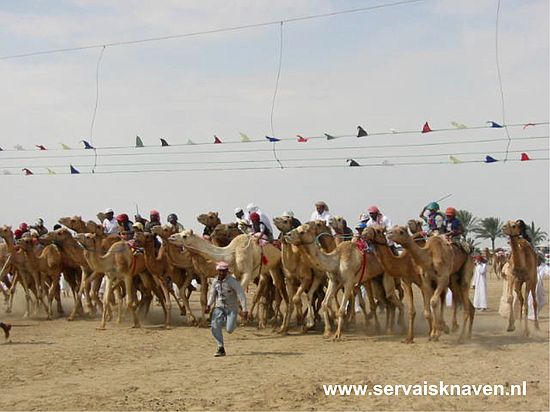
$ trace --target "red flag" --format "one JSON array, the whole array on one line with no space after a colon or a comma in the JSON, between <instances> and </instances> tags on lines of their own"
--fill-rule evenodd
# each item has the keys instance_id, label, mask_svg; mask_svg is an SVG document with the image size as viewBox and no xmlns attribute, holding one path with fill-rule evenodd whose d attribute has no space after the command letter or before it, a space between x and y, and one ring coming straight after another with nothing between
<instances>
[{"instance_id":1,"label":"red flag","mask_svg":"<svg viewBox=\"0 0 550 412\"><path fill-rule=\"evenodd\" d=\"M41 145L34 145L40 150L44 151L48 149L44 146L42 145Z\"/></svg>"},{"instance_id":2,"label":"red flag","mask_svg":"<svg viewBox=\"0 0 550 412\"><path fill-rule=\"evenodd\" d=\"M299 142L307 142L308 140L308 139L303 137L300 135L296 135L298 139L296 140Z\"/></svg>"},{"instance_id":3,"label":"red flag","mask_svg":"<svg viewBox=\"0 0 550 412\"><path fill-rule=\"evenodd\" d=\"M521 153L521 161L526 161L531 160L527 153Z\"/></svg>"},{"instance_id":4,"label":"red flag","mask_svg":"<svg viewBox=\"0 0 550 412\"><path fill-rule=\"evenodd\" d=\"M223 142L215 135L214 134L215 141L214 139L214 144L220 144Z\"/></svg>"},{"instance_id":5,"label":"red flag","mask_svg":"<svg viewBox=\"0 0 550 412\"><path fill-rule=\"evenodd\" d=\"M536 124L534 123L527 123L523 125L523 129L524 129L530 126L536 126Z\"/></svg>"},{"instance_id":6,"label":"red flag","mask_svg":"<svg viewBox=\"0 0 550 412\"><path fill-rule=\"evenodd\" d=\"M423 125L422 133L425 133L432 132L432 130L429 125L428 122L424 122L426 123Z\"/></svg>"}]
</instances>

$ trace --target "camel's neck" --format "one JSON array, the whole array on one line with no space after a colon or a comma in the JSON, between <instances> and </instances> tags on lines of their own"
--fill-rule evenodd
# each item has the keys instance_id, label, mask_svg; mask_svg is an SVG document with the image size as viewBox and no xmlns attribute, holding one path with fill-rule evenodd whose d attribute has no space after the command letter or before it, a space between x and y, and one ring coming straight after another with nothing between
<instances>
[{"instance_id":1,"label":"camel's neck","mask_svg":"<svg viewBox=\"0 0 550 412\"><path fill-rule=\"evenodd\" d=\"M311 244L304 245L304 249L309 257L312 264L314 266L319 270L333 273L337 271L339 264L339 258L332 253L327 253L323 251L313 243Z\"/></svg>"},{"instance_id":2,"label":"camel's neck","mask_svg":"<svg viewBox=\"0 0 550 412\"><path fill-rule=\"evenodd\" d=\"M156 250L154 244L150 243L152 244L147 244L143 246L144 252L144 257L146 261L147 264L151 266L157 266L162 263L162 256L160 252L157 256Z\"/></svg>"},{"instance_id":3,"label":"camel's neck","mask_svg":"<svg viewBox=\"0 0 550 412\"><path fill-rule=\"evenodd\" d=\"M511 253L511 257L510 258L512 262L513 266L517 268L525 266L525 260L524 255L521 250L519 242L520 242L518 235L513 237L510 237Z\"/></svg>"},{"instance_id":4,"label":"camel's neck","mask_svg":"<svg viewBox=\"0 0 550 412\"><path fill-rule=\"evenodd\" d=\"M220 247L216 246L205 240L196 236L192 237L194 238L189 238L189 242L185 244L186 248L196 251L216 261L223 261L229 263L233 261L234 252L238 239L240 239L240 236L234 239L229 245L224 247Z\"/></svg>"},{"instance_id":5,"label":"camel's neck","mask_svg":"<svg viewBox=\"0 0 550 412\"><path fill-rule=\"evenodd\" d=\"M374 251L375 254L378 259L383 267L384 271L388 274L392 276L401 276L405 274L405 265L406 259L404 255L398 256L393 254L390 248L387 244L376 244Z\"/></svg>"},{"instance_id":6,"label":"camel's neck","mask_svg":"<svg viewBox=\"0 0 550 412\"><path fill-rule=\"evenodd\" d=\"M2 236L6 244L8 251L10 254L14 252L14 243L13 238L12 238L9 236Z\"/></svg>"},{"instance_id":7,"label":"camel's neck","mask_svg":"<svg viewBox=\"0 0 550 412\"><path fill-rule=\"evenodd\" d=\"M403 248L407 250L410 254L412 258L417 264L423 268L428 268L431 264L431 255L426 247L421 247L415 243L415 241L409 238L406 242L402 243Z\"/></svg>"},{"instance_id":8,"label":"camel's neck","mask_svg":"<svg viewBox=\"0 0 550 412\"><path fill-rule=\"evenodd\" d=\"M321 246L325 252L332 252L336 247L336 242L333 236L326 234L328 235L321 236L320 235L319 242Z\"/></svg>"},{"instance_id":9,"label":"camel's neck","mask_svg":"<svg viewBox=\"0 0 550 412\"><path fill-rule=\"evenodd\" d=\"M101 248L99 243L96 243L93 250L86 249L84 252L85 257L89 264L95 272L100 272L105 273L112 272L114 267L114 261L112 254L108 254L104 255L101 254Z\"/></svg>"},{"instance_id":10,"label":"camel's neck","mask_svg":"<svg viewBox=\"0 0 550 412\"><path fill-rule=\"evenodd\" d=\"M81 266L87 263L84 255L83 250L77 242L73 239L70 240L61 242L60 246L63 252L68 259L76 265Z\"/></svg>"}]
</instances>

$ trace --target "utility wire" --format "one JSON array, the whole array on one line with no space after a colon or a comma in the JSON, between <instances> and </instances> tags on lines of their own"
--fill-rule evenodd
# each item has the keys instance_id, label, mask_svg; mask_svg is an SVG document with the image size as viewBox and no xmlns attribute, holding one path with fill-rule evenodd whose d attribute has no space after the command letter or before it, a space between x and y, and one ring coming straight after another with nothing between
<instances>
[{"instance_id":1,"label":"utility wire","mask_svg":"<svg viewBox=\"0 0 550 412\"><path fill-rule=\"evenodd\" d=\"M100 44L71 47L38 51L14 55L0 56L0 60L5 60L50 54L77 51L103 47L113 47L139 44L143 43L190 37L242 30L280 24L283 23L295 22L330 17L347 14L357 13L409 4L420 2L425 0L404 0L395 2L364 7L311 15L253 24L235 26L223 28L179 34L124 41L104 43Z\"/></svg>"},{"instance_id":2,"label":"utility wire","mask_svg":"<svg viewBox=\"0 0 550 412\"><path fill-rule=\"evenodd\" d=\"M90 142L93 146L93 129L97 112L98 105L99 99L99 69L102 58L105 50L105 46L103 46L100 51L96 66L96 96L95 101L90 128L90 137L89 135ZM94 145L94 164L92 170L93 174L97 165L97 150Z\"/></svg>"},{"instance_id":3,"label":"utility wire","mask_svg":"<svg viewBox=\"0 0 550 412\"><path fill-rule=\"evenodd\" d=\"M282 65L283 53L283 20L280 23L280 30L279 53L279 60L277 73L274 93L273 95L271 111L270 118L270 122L272 137L276 139L276 136L273 123L273 119L276 99L278 91L279 84ZM276 152L276 143L277 142L273 141L272 150L273 148L273 155L278 164L279 164L281 169L285 169L283 165L279 159Z\"/></svg>"},{"instance_id":4,"label":"utility wire","mask_svg":"<svg viewBox=\"0 0 550 412\"><path fill-rule=\"evenodd\" d=\"M495 50L496 64L501 101L502 120L506 135L508 140L507 139L506 151L508 152L511 142L511 138L507 125L506 127L505 105L505 101L503 89L501 71L500 67L499 50L499 28L500 12L501 0L498 0L497 7L496 15L495 32ZM507 152L504 161L506 162L508 159L508 154Z\"/></svg>"}]
</instances>

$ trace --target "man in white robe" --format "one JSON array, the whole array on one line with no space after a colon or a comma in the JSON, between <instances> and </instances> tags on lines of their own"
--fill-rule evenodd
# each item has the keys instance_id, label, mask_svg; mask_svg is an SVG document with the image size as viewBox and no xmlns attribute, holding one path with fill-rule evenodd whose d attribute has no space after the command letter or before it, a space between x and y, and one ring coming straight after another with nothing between
<instances>
[{"instance_id":1,"label":"man in white robe","mask_svg":"<svg viewBox=\"0 0 550 412\"><path fill-rule=\"evenodd\" d=\"M474 284L475 290L473 302L474 307L479 310L486 310L488 306L487 303L487 264L483 258L480 256L476 258L476 263L474 275Z\"/></svg>"},{"instance_id":2,"label":"man in white robe","mask_svg":"<svg viewBox=\"0 0 550 412\"><path fill-rule=\"evenodd\" d=\"M546 299L543 279L550 277L550 267L548 263L543 263L538 267L537 274L537 280L536 291L538 310L538 316L541 312L546 303ZM528 320L535 320L532 295L529 292L528 301Z\"/></svg>"}]
</instances>

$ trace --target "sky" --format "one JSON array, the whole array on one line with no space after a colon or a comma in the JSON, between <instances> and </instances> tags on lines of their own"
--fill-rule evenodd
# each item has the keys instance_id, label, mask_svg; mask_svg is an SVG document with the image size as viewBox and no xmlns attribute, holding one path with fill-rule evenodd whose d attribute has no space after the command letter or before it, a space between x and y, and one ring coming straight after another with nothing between
<instances>
[{"instance_id":1,"label":"sky","mask_svg":"<svg viewBox=\"0 0 550 412\"><path fill-rule=\"evenodd\" d=\"M450 194L440 205L469 210L478 217L497 216L504 220L521 218L549 231L549 161L449 164L448 155L464 160L482 160L486 154L503 161L508 141L505 130L489 128L427 133L391 134L389 130L420 130L427 120L433 129L450 129L453 121L472 127L486 126L486 120L504 123L496 60L496 0L427 0L409 4L283 24L283 54L271 129L271 112L279 62L280 26L276 25L199 36L106 48L98 65L101 48L12 59L0 59L0 171L9 170L13 175L0 174L4 202L0 224L16 224L42 217L50 227L60 216L77 214L88 220L105 207L134 214L137 206L144 215L151 207L160 210L163 218L174 211L186 227L200 229L194 216L209 210L219 211L223 221L233 220L233 208L254 202L272 217L292 209L301 220L307 220L317 200L326 200L333 214L345 216L351 225L368 206L375 204L398 225L417 215L425 204ZM386 1L321 0L317 1L127 1L115 2L103 0L25 1L0 1L0 57L53 49L117 42L238 26L390 3ZM548 2L543 0L501 1L498 37L505 119L511 138L509 160L519 159L519 152L526 152L533 158L548 158L548 124L522 128L524 123L549 122L549 61ZM257 140L271 134L286 139L302 136L353 135L360 124L373 136L310 140L306 143L283 141L274 146L285 169L278 168L269 142L238 143L240 131ZM60 141L76 149L84 138L96 147L123 146L127 149L98 150L96 174L90 174L94 160L90 150L61 151ZM138 134L146 146L159 144L161 136L173 144L212 142L214 133L226 143L219 145L131 148ZM348 168L345 161L353 158L366 167ZM82 171L82 175L66 175L70 163ZM22 176L22 167L30 168L38 175ZM143 172L146 170L196 169L192 171ZM34 145L42 144L51 150L40 153ZM16 143L29 151L13 152ZM98 91L98 98L93 130L91 126ZM48 176L46 166L60 174Z\"/></svg>"}]
</instances>

